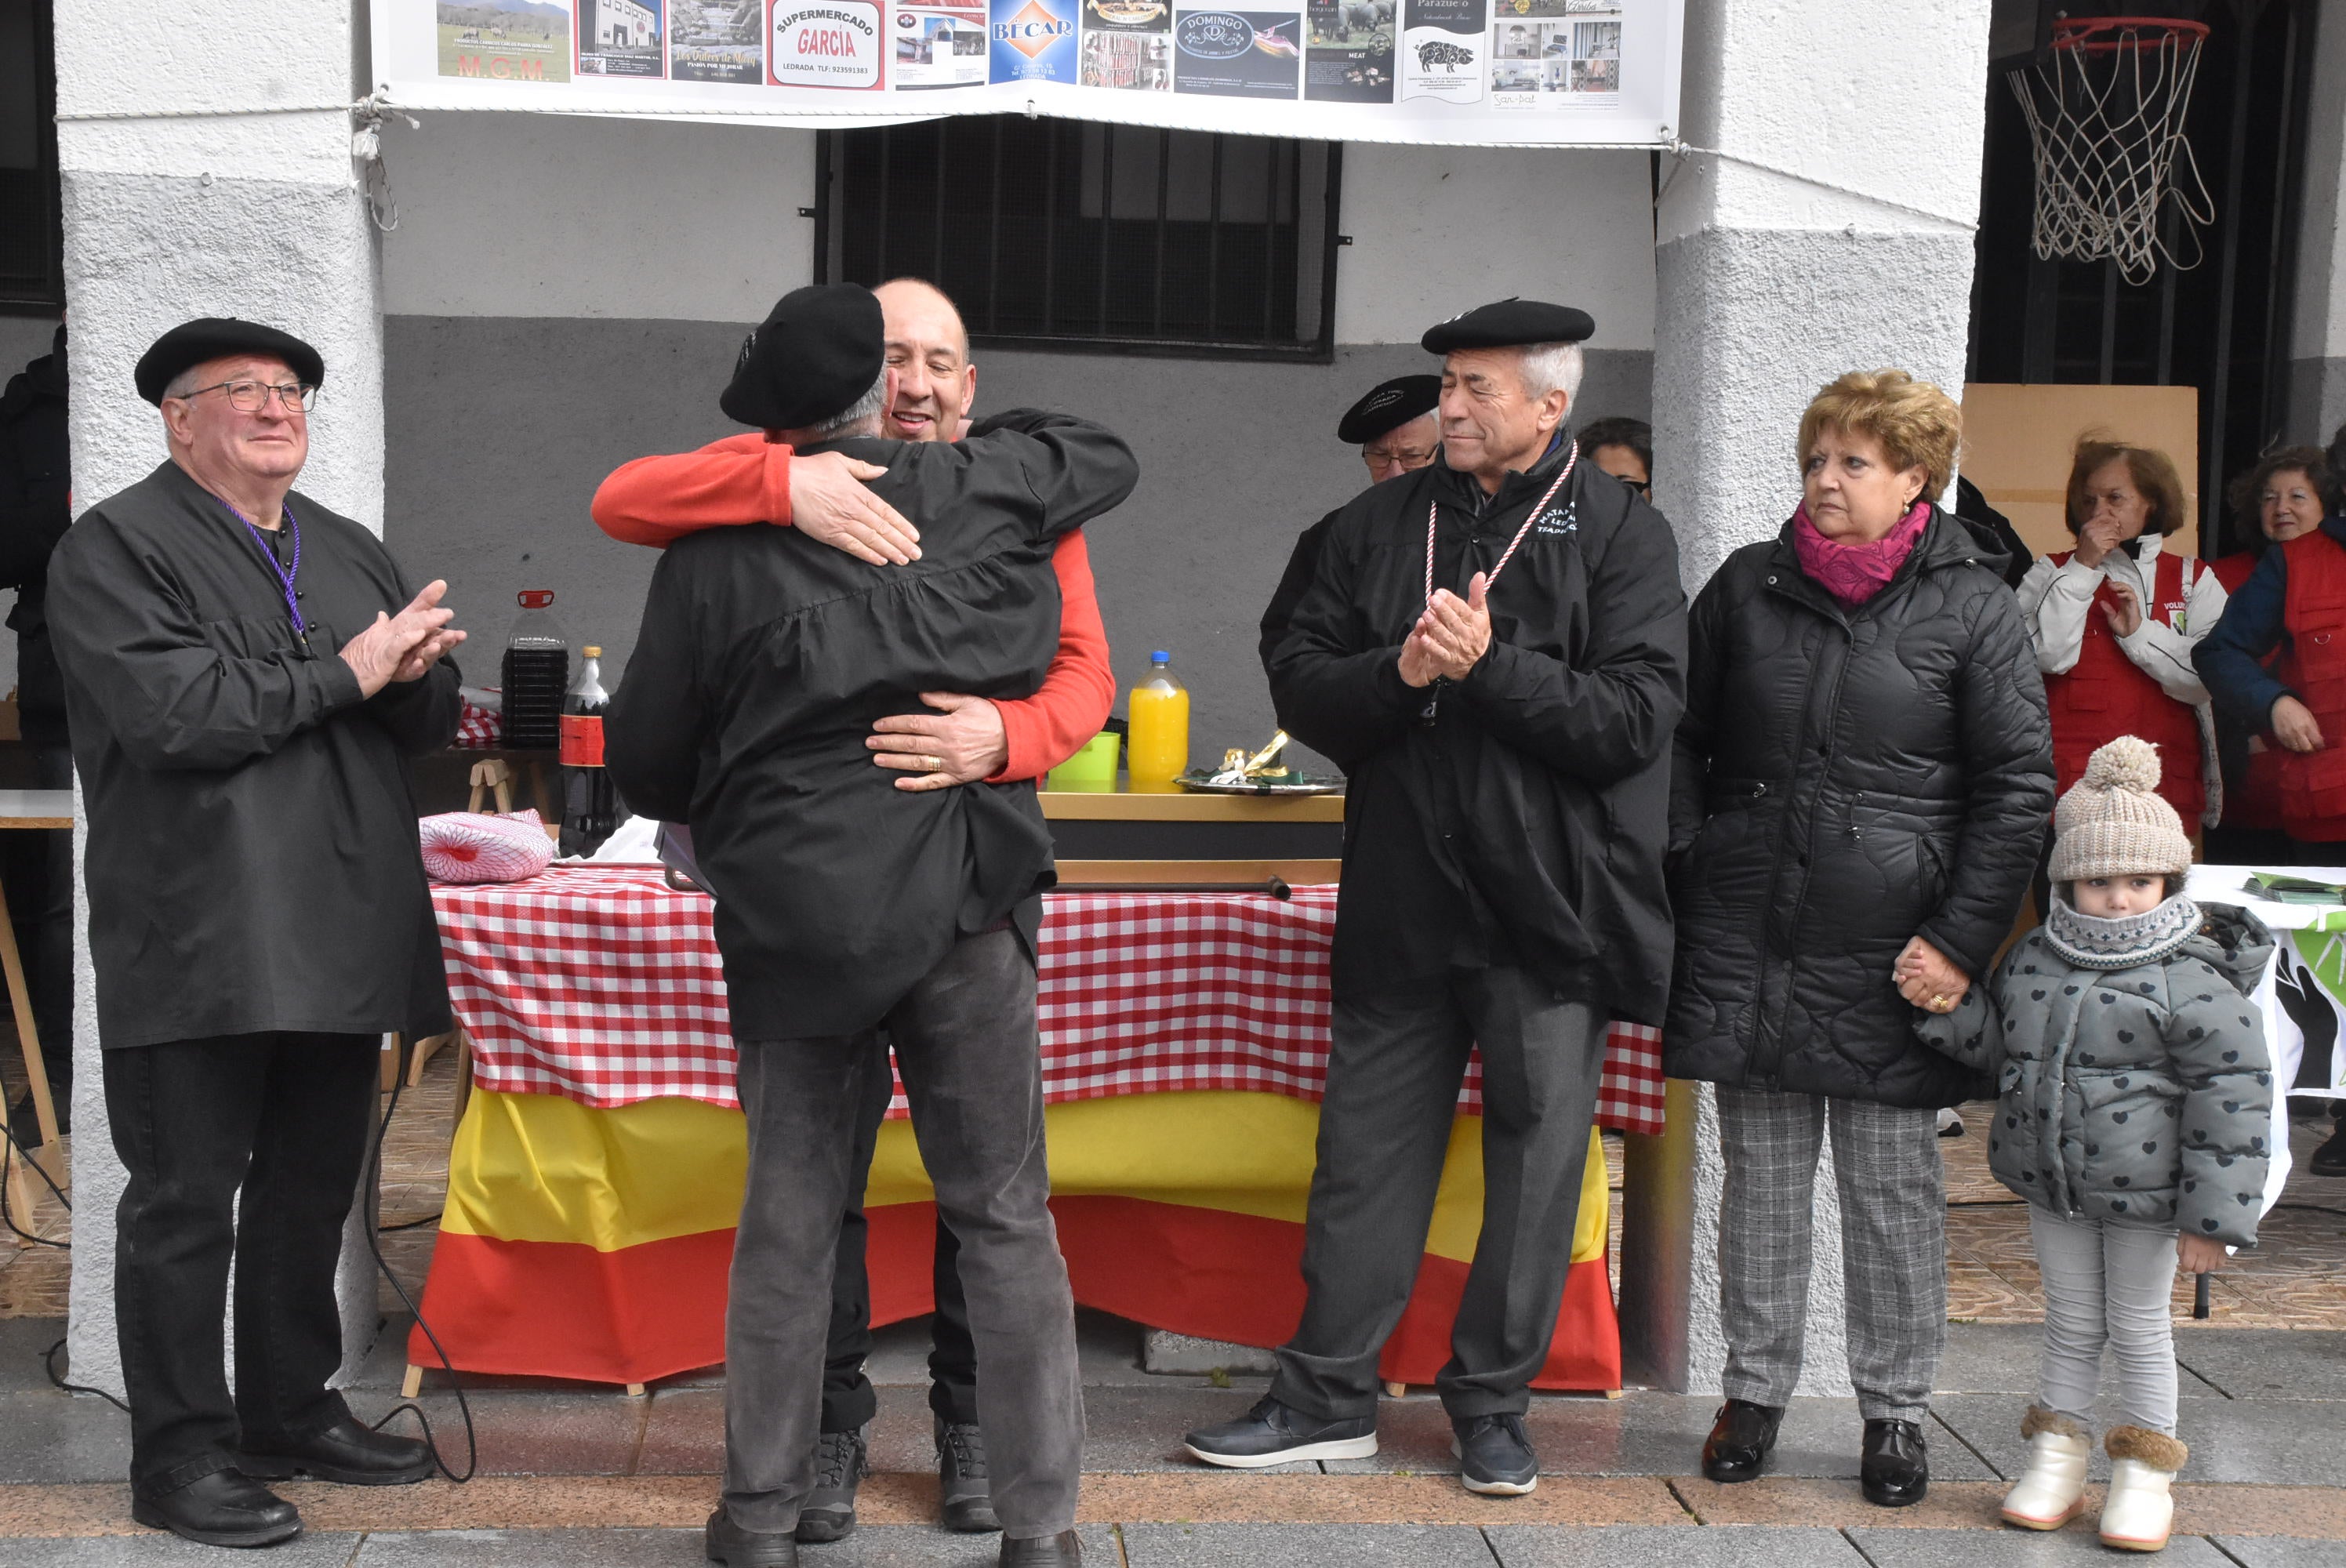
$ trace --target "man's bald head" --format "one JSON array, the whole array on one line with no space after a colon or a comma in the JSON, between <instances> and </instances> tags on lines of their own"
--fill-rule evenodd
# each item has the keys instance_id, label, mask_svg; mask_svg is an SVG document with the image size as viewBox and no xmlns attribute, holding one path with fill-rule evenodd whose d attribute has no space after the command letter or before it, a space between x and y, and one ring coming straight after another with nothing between
<instances>
[{"instance_id":1,"label":"man's bald head","mask_svg":"<svg viewBox=\"0 0 2346 1568\"><path fill-rule=\"evenodd\" d=\"M887 414L886 433L907 441L951 441L956 439L974 399L976 373L970 358L967 330L951 299L933 284L915 278L898 278L873 290L883 311L887 365L898 372L898 389Z\"/></svg>"}]
</instances>

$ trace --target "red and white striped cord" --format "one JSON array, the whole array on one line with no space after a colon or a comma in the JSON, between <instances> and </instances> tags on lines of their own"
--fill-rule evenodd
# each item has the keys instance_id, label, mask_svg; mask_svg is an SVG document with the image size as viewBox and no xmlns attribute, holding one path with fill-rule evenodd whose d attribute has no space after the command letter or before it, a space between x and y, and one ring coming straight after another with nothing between
<instances>
[{"instance_id":1,"label":"red and white striped cord","mask_svg":"<svg viewBox=\"0 0 2346 1568\"><path fill-rule=\"evenodd\" d=\"M1526 515L1500 560L1488 574L1485 585L1486 594L1493 587L1535 522L1545 511L1555 496L1567 481L1576 463L1578 453L1575 443L1566 463L1547 490ZM1438 498L1430 504L1426 541L1425 600L1430 606L1433 588L1434 559L1439 503Z\"/></svg>"}]
</instances>

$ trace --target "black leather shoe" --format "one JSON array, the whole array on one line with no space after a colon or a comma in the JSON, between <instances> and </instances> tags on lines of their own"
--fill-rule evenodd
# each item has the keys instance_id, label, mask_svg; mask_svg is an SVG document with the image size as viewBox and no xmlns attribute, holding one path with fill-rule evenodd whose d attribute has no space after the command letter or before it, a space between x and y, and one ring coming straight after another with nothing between
<instances>
[{"instance_id":1,"label":"black leather shoe","mask_svg":"<svg viewBox=\"0 0 2346 1568\"><path fill-rule=\"evenodd\" d=\"M786 1532L751 1532L734 1523L721 1507L710 1515L705 1530L705 1556L708 1561L732 1568L797 1568L800 1561L795 1536Z\"/></svg>"},{"instance_id":2,"label":"black leather shoe","mask_svg":"<svg viewBox=\"0 0 2346 1568\"><path fill-rule=\"evenodd\" d=\"M835 1543L852 1532L856 1525L856 1500L861 1480L869 1473L867 1439L863 1429L850 1432L820 1434L815 1461L815 1483L802 1505L796 1531L796 1540L808 1543Z\"/></svg>"},{"instance_id":3,"label":"black leather shoe","mask_svg":"<svg viewBox=\"0 0 2346 1568\"><path fill-rule=\"evenodd\" d=\"M1764 1471L1767 1457L1776 1442L1783 1410L1730 1397L1722 1406L1701 1452L1701 1469L1705 1478L1719 1483L1734 1483L1756 1480Z\"/></svg>"},{"instance_id":4,"label":"black leather shoe","mask_svg":"<svg viewBox=\"0 0 2346 1568\"><path fill-rule=\"evenodd\" d=\"M1001 1568L1078 1568L1084 1560L1077 1532L1070 1530L1050 1537L1018 1539L1005 1538L998 1560Z\"/></svg>"},{"instance_id":5,"label":"black leather shoe","mask_svg":"<svg viewBox=\"0 0 2346 1568\"><path fill-rule=\"evenodd\" d=\"M141 1525L166 1530L198 1543L221 1547L260 1547L277 1543L300 1534L303 1526L296 1508L238 1470L219 1470L174 1490L152 1494L133 1492L132 1518Z\"/></svg>"},{"instance_id":6,"label":"black leather shoe","mask_svg":"<svg viewBox=\"0 0 2346 1568\"><path fill-rule=\"evenodd\" d=\"M1454 1453L1459 1459L1461 1481L1469 1492L1485 1495L1515 1496L1534 1492L1538 1481L1538 1464L1519 1415L1504 1413L1454 1420Z\"/></svg>"},{"instance_id":7,"label":"black leather shoe","mask_svg":"<svg viewBox=\"0 0 2346 1568\"><path fill-rule=\"evenodd\" d=\"M1185 1438L1184 1448L1193 1457L1211 1464L1235 1468L1262 1468L1291 1461L1368 1458L1378 1452L1373 1417L1321 1421L1266 1395L1243 1419L1191 1431Z\"/></svg>"},{"instance_id":8,"label":"black leather shoe","mask_svg":"<svg viewBox=\"0 0 2346 1568\"><path fill-rule=\"evenodd\" d=\"M423 1440L375 1431L347 1415L342 1420L297 1445L273 1449L248 1448L239 1454L238 1468L249 1476L260 1481L286 1480L299 1474L327 1481L354 1485L399 1485L423 1481L433 1473L434 1461L430 1448Z\"/></svg>"},{"instance_id":9,"label":"black leather shoe","mask_svg":"<svg viewBox=\"0 0 2346 1568\"><path fill-rule=\"evenodd\" d=\"M937 1457L942 1518L947 1530L963 1532L986 1532L1001 1529L990 1498L990 1479L982 1431L975 1423L948 1423L936 1420L933 1425Z\"/></svg>"},{"instance_id":10,"label":"black leather shoe","mask_svg":"<svg viewBox=\"0 0 2346 1568\"><path fill-rule=\"evenodd\" d=\"M1864 1499L1878 1507L1905 1507L1923 1502L1927 1492L1929 1480L1925 1441L1919 1421L1881 1419L1864 1421L1861 1480Z\"/></svg>"},{"instance_id":11,"label":"black leather shoe","mask_svg":"<svg viewBox=\"0 0 2346 1568\"><path fill-rule=\"evenodd\" d=\"M2323 1177L2346 1176L2346 1121L2341 1121L2331 1137L2314 1150L2308 1158L2307 1164L2310 1174Z\"/></svg>"}]
</instances>

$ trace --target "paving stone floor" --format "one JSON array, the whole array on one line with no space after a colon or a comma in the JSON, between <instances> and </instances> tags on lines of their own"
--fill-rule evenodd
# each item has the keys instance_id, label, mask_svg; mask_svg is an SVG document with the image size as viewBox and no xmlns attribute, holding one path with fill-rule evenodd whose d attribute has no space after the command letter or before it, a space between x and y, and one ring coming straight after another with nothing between
<instances>
[{"instance_id":1,"label":"paving stone floor","mask_svg":"<svg viewBox=\"0 0 2346 1568\"><path fill-rule=\"evenodd\" d=\"M1998 1528L1994 1509L2024 1455L2015 1428L2032 1373L2037 1329L2014 1325L1953 1325L1933 1407L1933 1494L1923 1507L1891 1513L1864 1505L1854 1484L1858 1419L1848 1400L1796 1400L1768 1480L1719 1488L1692 1474L1712 1400L1634 1390L1622 1399L1541 1397L1528 1422L1544 1463L1544 1485L1525 1500L1474 1499L1457 1486L1440 1407L1422 1393L1385 1403L1375 1459L1250 1475L1203 1470L1178 1451L1185 1428L1243 1410L1261 1382L1144 1373L1133 1326L1089 1313L1082 1322L1088 1426L1084 1528L1089 1562L1103 1568L2055 1568L2109 1560L2085 1523L2046 1537ZM699 1523L714 1500L722 1447L720 1369L656 1384L647 1397L528 1380L474 1380L467 1384L482 1469L472 1484L374 1490L293 1485L312 1532L267 1559L286 1564L683 1568L699 1560ZM2183 1434L2195 1450L2179 1498L2179 1534L2163 1560L2184 1568L2346 1568L2346 1332L2198 1328L2178 1334L2185 1378ZM55 1319L0 1320L0 1565L194 1564L219 1555L140 1530L127 1518L127 1420L109 1405L51 1388L39 1359L62 1329ZM882 1391L858 1534L804 1553L809 1568L977 1568L994 1560L993 1538L954 1536L933 1527L922 1324L887 1330L872 1367ZM395 1405L404 1323L393 1322L351 1398L369 1419ZM422 1402L455 1461L464 1451L454 1392L429 1385Z\"/></svg>"},{"instance_id":2,"label":"paving stone floor","mask_svg":"<svg viewBox=\"0 0 2346 1568\"><path fill-rule=\"evenodd\" d=\"M1923 1507L1890 1513L1865 1506L1855 1486L1858 1420L1849 1400L1796 1400L1768 1480L1723 1489L1693 1474L1713 1400L1636 1390L1620 1399L1539 1398L1529 1421L1546 1479L1530 1499L1474 1499L1457 1486L1441 1410L1423 1391L1384 1406L1376 1458L1244 1475L1203 1470L1178 1451L1184 1429L1243 1410L1261 1380L1150 1376L1139 1369L1133 1326L1090 1313L1082 1321L1088 1429L1084 1532L1095 1568L2052 1568L2111 1561L2086 1524L2041 1537L1998 1527L1994 1508L2024 1455L2016 1427L2035 1366L2039 1316L2024 1216L1984 1171L1984 1137L1943 1141L1948 1176L1952 1326L1930 1432L1935 1486ZM528 1380L467 1380L482 1461L478 1481L382 1491L293 1486L311 1531L265 1560L288 1564L642 1568L695 1563L721 1456L721 1368L658 1383L648 1396ZM2260 1249L2218 1278L2213 1320L2192 1322L2188 1282L2176 1298L2185 1437L2195 1448L2167 1562L2187 1568L2346 1568L2346 1182L2317 1182L2300 1172ZM40 1357L63 1333L66 1253L46 1248L0 1254L0 1568L203 1563L223 1555L140 1530L127 1516L127 1420L109 1405L53 1389ZM923 1372L924 1324L887 1329L872 1369L882 1392L859 1532L847 1542L806 1551L808 1568L978 1568L995 1560L993 1537L956 1537L935 1528ZM430 1220L442 1200L453 1075L444 1059L405 1101L386 1150L384 1221ZM370 1420L395 1405L407 1325L385 1290L386 1328L352 1399ZM384 1237L402 1278L420 1282L436 1232L429 1223ZM464 1453L454 1394L434 1377L422 1401L453 1461ZM28 1227L67 1241L71 1217L45 1198ZM2296 1127L2300 1162L2329 1127L2309 1117Z\"/></svg>"}]
</instances>

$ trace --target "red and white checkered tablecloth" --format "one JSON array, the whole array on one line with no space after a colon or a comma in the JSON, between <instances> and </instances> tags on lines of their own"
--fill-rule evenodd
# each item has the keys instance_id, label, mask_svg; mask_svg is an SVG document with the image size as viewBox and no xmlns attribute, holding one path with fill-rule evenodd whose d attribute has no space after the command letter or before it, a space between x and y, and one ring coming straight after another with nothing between
<instances>
[{"instance_id":1,"label":"red and white checkered tablecloth","mask_svg":"<svg viewBox=\"0 0 2346 1568\"><path fill-rule=\"evenodd\" d=\"M558 866L519 883L433 887L454 1004L472 1040L476 1083L489 1091L560 1095L597 1108L673 1095L734 1106L734 1061L721 969L705 896L671 891L650 866ZM1326 957L1335 921L1335 889L1305 886L1286 901L1258 894L1074 893L1046 895L1038 1001L1046 1099L1053 1103L1175 1090L1243 1089L1318 1099L1325 1077L1329 1000ZM1617 1023L1600 1090L1597 1121L1629 1131L1659 1133L1664 1102L1658 1030ZM1470 1069L1461 1106L1479 1109L1479 1064Z\"/></svg>"}]
</instances>

